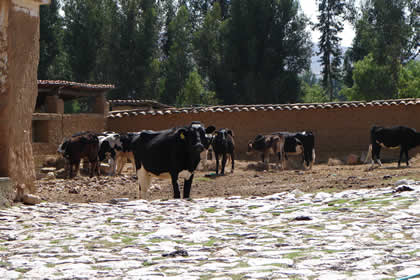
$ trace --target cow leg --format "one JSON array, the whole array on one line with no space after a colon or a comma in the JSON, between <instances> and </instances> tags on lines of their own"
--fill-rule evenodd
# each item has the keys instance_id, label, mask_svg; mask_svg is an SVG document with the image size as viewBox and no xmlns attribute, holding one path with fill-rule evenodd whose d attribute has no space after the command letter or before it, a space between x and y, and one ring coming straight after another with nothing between
<instances>
[{"instance_id":1,"label":"cow leg","mask_svg":"<svg viewBox=\"0 0 420 280\"><path fill-rule=\"evenodd\" d=\"M141 168L137 170L138 182L139 182L138 197L140 199L147 199L147 195L148 189L150 185L151 181L151 177L149 173L143 168Z\"/></svg>"},{"instance_id":2,"label":"cow leg","mask_svg":"<svg viewBox=\"0 0 420 280\"><path fill-rule=\"evenodd\" d=\"M218 175L219 165L219 154L217 153L215 153L216 165L216 175Z\"/></svg>"},{"instance_id":3,"label":"cow leg","mask_svg":"<svg viewBox=\"0 0 420 280\"><path fill-rule=\"evenodd\" d=\"M381 146L375 143L372 146L372 167L376 161L381 167L382 165L380 158L380 154Z\"/></svg>"},{"instance_id":4,"label":"cow leg","mask_svg":"<svg viewBox=\"0 0 420 280\"><path fill-rule=\"evenodd\" d=\"M173 187L174 197L176 199L181 199L180 194L178 182L178 173L172 173L171 176L172 183ZM184 189L184 195L186 191L185 189ZM184 185L184 188L187 186L185 185ZM192 186L190 184L189 188ZM188 196L189 194L189 190L188 191Z\"/></svg>"},{"instance_id":5,"label":"cow leg","mask_svg":"<svg viewBox=\"0 0 420 280\"><path fill-rule=\"evenodd\" d=\"M75 177L75 175L76 177L79 171L80 165L80 158L79 160L75 162L75 169L74 174L71 174L71 178Z\"/></svg>"},{"instance_id":6,"label":"cow leg","mask_svg":"<svg viewBox=\"0 0 420 280\"><path fill-rule=\"evenodd\" d=\"M234 171L234 161L235 161L234 157L234 153L232 152L230 155L232 163L231 164L231 173L235 172Z\"/></svg>"},{"instance_id":7,"label":"cow leg","mask_svg":"<svg viewBox=\"0 0 420 280\"><path fill-rule=\"evenodd\" d=\"M135 174L136 170L136 163L135 161L133 152L129 152L128 155L129 159L131 162L133 166L133 171Z\"/></svg>"},{"instance_id":8,"label":"cow leg","mask_svg":"<svg viewBox=\"0 0 420 280\"><path fill-rule=\"evenodd\" d=\"M183 192L184 190L183 198L185 199L190 197L190 192L193 179L194 175L194 173L191 173L191 176L187 179L184 180L184 188Z\"/></svg>"},{"instance_id":9,"label":"cow leg","mask_svg":"<svg viewBox=\"0 0 420 280\"><path fill-rule=\"evenodd\" d=\"M406 159L406 165L409 166L408 157L408 150L406 146L401 145L400 151L400 155L398 163L398 167L400 167L400 165L402 158L403 154L405 155Z\"/></svg>"},{"instance_id":10,"label":"cow leg","mask_svg":"<svg viewBox=\"0 0 420 280\"><path fill-rule=\"evenodd\" d=\"M222 156L222 163L221 174L224 175L225 166L226 166L227 157L226 153L223 153Z\"/></svg>"}]
</instances>

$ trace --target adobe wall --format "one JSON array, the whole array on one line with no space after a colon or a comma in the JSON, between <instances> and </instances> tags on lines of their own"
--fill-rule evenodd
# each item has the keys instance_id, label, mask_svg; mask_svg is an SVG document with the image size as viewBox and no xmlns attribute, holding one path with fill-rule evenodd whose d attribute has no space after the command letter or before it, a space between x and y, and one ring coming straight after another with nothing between
<instances>
[{"instance_id":1,"label":"adobe wall","mask_svg":"<svg viewBox=\"0 0 420 280\"><path fill-rule=\"evenodd\" d=\"M49 0L1 0L0 5L0 136L0 152L1 156L0 163L0 176L10 177L17 185L20 194L35 192L34 182L35 178L34 163L32 155L31 134L31 122L37 94L37 70L39 58L39 4L48 4Z\"/></svg>"},{"instance_id":2,"label":"adobe wall","mask_svg":"<svg viewBox=\"0 0 420 280\"><path fill-rule=\"evenodd\" d=\"M157 130L189 124L192 120L198 120L207 125L213 124L218 128L226 127L233 129L235 135L237 159L249 159L254 158L246 155L247 143L258 134L270 133L277 131L292 131L311 130L315 134L316 146L316 162L326 162L330 156L343 159L351 153L360 154L367 151L369 143L369 135L370 127L375 124L384 126L405 125L420 130L420 104L412 105L375 106L326 109L288 110L241 112L215 112L183 113L159 115L151 115L125 116L121 118L108 118L107 129L119 132L136 131L147 129ZM382 159L397 159L398 152L389 150L382 152ZM419 148L411 151L410 155L420 152Z\"/></svg>"},{"instance_id":3,"label":"adobe wall","mask_svg":"<svg viewBox=\"0 0 420 280\"><path fill-rule=\"evenodd\" d=\"M106 120L103 114L34 114L34 119L42 119L37 115L45 115L48 135L48 143L36 142L32 144L34 156L53 154L55 154L59 144L61 143L64 137L68 137L78 132L85 131L102 132L106 130Z\"/></svg>"}]
</instances>

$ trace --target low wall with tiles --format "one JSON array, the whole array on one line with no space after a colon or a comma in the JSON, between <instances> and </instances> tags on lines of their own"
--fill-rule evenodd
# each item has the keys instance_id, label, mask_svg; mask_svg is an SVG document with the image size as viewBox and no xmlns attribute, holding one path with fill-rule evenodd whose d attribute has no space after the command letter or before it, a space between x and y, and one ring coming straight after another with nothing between
<instances>
[{"instance_id":1,"label":"low wall with tiles","mask_svg":"<svg viewBox=\"0 0 420 280\"><path fill-rule=\"evenodd\" d=\"M223 106L207 108L171 109L160 111L141 112L134 110L123 112L110 112L107 122L107 129L119 132L138 131L146 129L157 130L186 125L193 121L200 121L206 125L213 125L219 128L229 128L234 131L236 146L236 155L238 159L256 159L256 157L246 155L247 143L258 134L264 134L279 131L295 131L310 130L315 134L316 162L325 162L330 158L344 159L350 154L360 155L367 152L370 139L370 129L372 125L388 126L403 125L420 130L420 100L410 100L395 100L371 102L359 102L311 104L277 105L259 105ZM381 154L382 160L397 160L399 150L385 150ZM419 147L410 151L410 157L419 152Z\"/></svg>"}]
</instances>

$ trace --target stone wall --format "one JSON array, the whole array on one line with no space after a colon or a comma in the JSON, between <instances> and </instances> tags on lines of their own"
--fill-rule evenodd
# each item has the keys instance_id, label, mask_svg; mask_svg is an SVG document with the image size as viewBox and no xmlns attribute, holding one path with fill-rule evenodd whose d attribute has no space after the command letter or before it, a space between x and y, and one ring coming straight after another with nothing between
<instances>
[{"instance_id":1,"label":"stone wall","mask_svg":"<svg viewBox=\"0 0 420 280\"><path fill-rule=\"evenodd\" d=\"M343 159L351 153L359 155L367 152L370 139L369 132L372 125L390 126L395 125L405 125L420 130L420 122L417 116L420 115L420 103L411 105L368 106L316 109L294 110L267 110L228 112L208 112L164 114L128 116L124 116L120 118L108 118L108 129L119 132L134 131L145 129L159 130L188 124L195 119L207 125L213 124L218 128L226 127L233 129L235 136L237 158L242 159L256 159L246 155L248 141L256 135L278 131L293 131L310 130L314 132L316 139L316 162L326 162L330 156ZM382 159L397 159L398 151L385 150L382 154ZM413 149L410 154L412 155L420 151L420 149Z\"/></svg>"},{"instance_id":2,"label":"stone wall","mask_svg":"<svg viewBox=\"0 0 420 280\"><path fill-rule=\"evenodd\" d=\"M39 58L39 5L49 2L45 0L3 0L0 4L0 72L1 79L0 84L1 88L0 95L1 104L0 113L0 132L1 138L0 143L2 158L0 162L0 176L8 176L16 183L20 194L35 192L34 181L35 175L31 141L31 122L37 94L37 69Z\"/></svg>"}]
</instances>

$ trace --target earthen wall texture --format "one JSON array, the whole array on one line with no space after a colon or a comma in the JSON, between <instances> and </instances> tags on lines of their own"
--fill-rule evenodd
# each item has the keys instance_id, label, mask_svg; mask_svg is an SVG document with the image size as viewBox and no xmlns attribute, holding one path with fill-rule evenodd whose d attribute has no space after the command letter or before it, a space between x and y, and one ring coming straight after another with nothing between
<instances>
[{"instance_id":1,"label":"earthen wall texture","mask_svg":"<svg viewBox=\"0 0 420 280\"><path fill-rule=\"evenodd\" d=\"M6 89L2 96L7 106L3 108L0 114L0 120L5 121L0 126L7 130L5 136L4 134L7 149L6 153L7 167L7 176L11 177L13 181L22 186L24 184L29 192L34 192L34 185L35 175L31 141L31 127L32 115L35 105L37 93L37 69L39 58L39 13L38 6L34 6L29 9L17 7L11 1L1 1L9 3L8 11L7 42L7 76Z\"/></svg>"},{"instance_id":2,"label":"earthen wall texture","mask_svg":"<svg viewBox=\"0 0 420 280\"><path fill-rule=\"evenodd\" d=\"M48 142L42 143L32 143L33 151L34 155L40 155L55 154L57 149L58 145L62 142L63 138L68 137L78 132L87 131L98 132L102 132L106 130L106 120L103 114L65 114L61 115L60 114L58 119L50 120L46 120L48 128Z\"/></svg>"},{"instance_id":3,"label":"earthen wall texture","mask_svg":"<svg viewBox=\"0 0 420 280\"><path fill-rule=\"evenodd\" d=\"M139 131L144 129L159 130L179 126L187 125L193 121L200 121L206 125L213 125L217 128L228 128L233 129L235 135L236 149L236 155L238 159L256 159L256 155L250 156L246 155L248 141L252 139L258 134L266 134L278 131L294 131L311 130L315 135L316 158L317 162L324 162L331 158L345 159L351 153L358 155L367 152L370 139L370 128L374 125L388 126L403 125L414 128L420 132L420 105L394 105L392 106L373 106L350 108L294 110L287 110L242 112L211 112L183 113L159 115L149 115L127 116L120 118L108 118L107 129L118 132ZM382 150L381 157L386 160L394 160L398 158L398 150ZM410 156L420 152L420 147L410 151Z\"/></svg>"}]
</instances>

